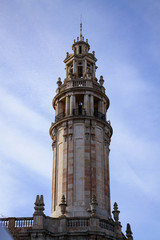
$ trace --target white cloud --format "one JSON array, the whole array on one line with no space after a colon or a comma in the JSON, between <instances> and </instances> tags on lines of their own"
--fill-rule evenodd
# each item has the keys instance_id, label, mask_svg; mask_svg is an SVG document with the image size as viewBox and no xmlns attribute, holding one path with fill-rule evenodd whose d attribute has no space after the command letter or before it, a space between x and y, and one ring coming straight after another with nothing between
<instances>
[{"instance_id":1,"label":"white cloud","mask_svg":"<svg viewBox=\"0 0 160 240\"><path fill-rule=\"evenodd\" d=\"M142 191L150 200L154 196L156 202L160 198L158 190L160 182L159 175L157 175L157 172L160 171L159 160L160 155L159 152L159 143L150 140L145 138L134 135L130 129L122 123L119 120L115 126L114 125L116 131L112 137L111 148L111 164L112 168L111 170L112 176L117 182L121 182L121 184L125 185L129 185L133 187L138 191Z\"/></svg>"},{"instance_id":2,"label":"white cloud","mask_svg":"<svg viewBox=\"0 0 160 240\"><path fill-rule=\"evenodd\" d=\"M7 157L28 167L42 175L48 177L48 173L50 172L51 162L52 156L51 151L51 149L49 153L49 148L45 146L36 139L34 139L32 135L30 136L27 135L24 129L24 132L19 131L17 128L8 128L8 127L4 122L0 121L1 140L0 145L0 149L2 154Z\"/></svg>"},{"instance_id":3,"label":"white cloud","mask_svg":"<svg viewBox=\"0 0 160 240\"><path fill-rule=\"evenodd\" d=\"M52 152L51 147L47 146L45 142L47 138L48 140L47 145L49 142L49 138L48 129L50 125L48 120L44 117L34 111L23 103L21 100L5 91L4 89L0 89L0 97L1 105L0 109L1 113L0 128L1 136L0 145L1 153L9 158L19 162L21 164L23 164L32 169L47 177L49 172Z\"/></svg>"},{"instance_id":4,"label":"white cloud","mask_svg":"<svg viewBox=\"0 0 160 240\"><path fill-rule=\"evenodd\" d=\"M22 124L23 126L31 129L35 131L38 131L42 133L46 133L45 131L48 126L49 128L50 122L44 117L37 113L28 106L23 103L22 100L23 99L20 99L8 92L4 89L0 88L0 97L1 105L0 107L1 113L6 114L4 115L6 116L2 115L2 118L8 117L8 121L9 120L14 122L14 118L18 120L18 124Z\"/></svg>"}]
</instances>

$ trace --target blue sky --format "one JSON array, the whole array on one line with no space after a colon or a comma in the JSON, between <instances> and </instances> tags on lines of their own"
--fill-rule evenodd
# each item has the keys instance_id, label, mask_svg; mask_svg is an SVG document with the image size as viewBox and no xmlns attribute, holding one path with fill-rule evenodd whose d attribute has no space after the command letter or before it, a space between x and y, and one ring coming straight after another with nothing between
<instances>
[{"instance_id":1,"label":"blue sky","mask_svg":"<svg viewBox=\"0 0 160 240\"><path fill-rule=\"evenodd\" d=\"M131 223L134 239L139 240L158 240L160 223L159 219L160 211L160 165L159 161L160 157L160 73L160 0L84 0L78 1L66 0L0 0L0 133L0 212L1 216L32 216L36 194L43 194L46 206L45 214L50 216L52 156L51 140L49 134L49 128L54 119L54 112L52 106L52 100L55 95L56 83L59 76L63 79L65 75L64 65L63 61L67 51L71 52L71 48L73 41L79 34L80 15L82 14L83 24L83 36L88 39L92 50L94 50L98 60L97 78L104 75L106 92L111 102L107 117L111 122L113 129L113 133L110 150L111 205L117 200L120 211L120 219L125 233L127 222Z\"/></svg>"}]
</instances>

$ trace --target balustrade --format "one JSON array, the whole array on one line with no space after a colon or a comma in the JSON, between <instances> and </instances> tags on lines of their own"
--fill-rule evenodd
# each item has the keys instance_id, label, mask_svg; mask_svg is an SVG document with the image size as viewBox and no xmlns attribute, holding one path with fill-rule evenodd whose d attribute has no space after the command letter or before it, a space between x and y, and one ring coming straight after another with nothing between
<instances>
[{"instance_id":1,"label":"balustrade","mask_svg":"<svg viewBox=\"0 0 160 240\"><path fill-rule=\"evenodd\" d=\"M100 220L99 226L102 228L112 231L114 231L114 226L106 220Z\"/></svg>"},{"instance_id":2,"label":"balustrade","mask_svg":"<svg viewBox=\"0 0 160 240\"><path fill-rule=\"evenodd\" d=\"M24 228L28 228L33 226L33 218L17 218L15 221L15 228L22 228L23 227Z\"/></svg>"},{"instance_id":3,"label":"balustrade","mask_svg":"<svg viewBox=\"0 0 160 240\"><path fill-rule=\"evenodd\" d=\"M94 88L95 90L102 91L102 87L99 85L100 84L92 80L82 79L70 79L72 80L68 80L63 84L59 87L60 92L64 91L65 89L77 87L85 87Z\"/></svg>"},{"instance_id":4,"label":"balustrade","mask_svg":"<svg viewBox=\"0 0 160 240\"><path fill-rule=\"evenodd\" d=\"M33 218L31 217L27 217L29 218L1 218L0 220L0 224L2 227L11 228L9 227L18 228L31 228L33 225Z\"/></svg>"},{"instance_id":5,"label":"balustrade","mask_svg":"<svg viewBox=\"0 0 160 240\"><path fill-rule=\"evenodd\" d=\"M1 218L0 221L0 226L8 228L9 224L9 219L5 218Z\"/></svg>"},{"instance_id":6,"label":"balustrade","mask_svg":"<svg viewBox=\"0 0 160 240\"><path fill-rule=\"evenodd\" d=\"M89 225L89 220L87 219L71 219L69 220L68 221L68 227L74 228L75 227L88 227Z\"/></svg>"}]
</instances>

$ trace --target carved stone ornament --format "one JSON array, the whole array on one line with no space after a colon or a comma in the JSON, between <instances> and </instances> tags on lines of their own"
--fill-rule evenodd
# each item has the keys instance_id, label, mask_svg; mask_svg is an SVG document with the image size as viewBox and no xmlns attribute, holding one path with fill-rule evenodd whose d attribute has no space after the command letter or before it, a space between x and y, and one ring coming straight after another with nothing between
<instances>
[{"instance_id":1,"label":"carved stone ornament","mask_svg":"<svg viewBox=\"0 0 160 240\"><path fill-rule=\"evenodd\" d=\"M66 208L67 206L64 194L61 199L61 203L58 205L60 206L62 215L64 215L66 212Z\"/></svg>"},{"instance_id":2,"label":"carved stone ornament","mask_svg":"<svg viewBox=\"0 0 160 240\"><path fill-rule=\"evenodd\" d=\"M94 196L93 194L92 199L90 204L90 208L91 216L95 216L96 214L96 209L98 204L96 198L95 194Z\"/></svg>"},{"instance_id":3,"label":"carved stone ornament","mask_svg":"<svg viewBox=\"0 0 160 240\"><path fill-rule=\"evenodd\" d=\"M126 231L126 235L128 239L129 240L133 240L133 238L131 228L129 223L128 222Z\"/></svg>"},{"instance_id":4,"label":"carved stone ornament","mask_svg":"<svg viewBox=\"0 0 160 240\"><path fill-rule=\"evenodd\" d=\"M112 211L115 222L119 222L119 215L120 211L118 209L118 205L115 201L114 206L114 210Z\"/></svg>"},{"instance_id":5,"label":"carved stone ornament","mask_svg":"<svg viewBox=\"0 0 160 240\"><path fill-rule=\"evenodd\" d=\"M57 84L59 88L62 84L61 78L59 76L57 83Z\"/></svg>"},{"instance_id":6,"label":"carved stone ornament","mask_svg":"<svg viewBox=\"0 0 160 240\"><path fill-rule=\"evenodd\" d=\"M69 66L68 71L68 75L69 79L72 79L74 77L73 70L71 67L72 66Z\"/></svg>"},{"instance_id":7,"label":"carved stone ornament","mask_svg":"<svg viewBox=\"0 0 160 240\"><path fill-rule=\"evenodd\" d=\"M44 212L44 207L45 205L44 204L43 195L39 195L41 196L37 195L36 198L35 205L34 209L35 209L34 215L44 215L43 210Z\"/></svg>"},{"instance_id":8,"label":"carved stone ornament","mask_svg":"<svg viewBox=\"0 0 160 240\"><path fill-rule=\"evenodd\" d=\"M99 82L102 87L104 83L104 81L103 76L101 74Z\"/></svg>"}]
</instances>

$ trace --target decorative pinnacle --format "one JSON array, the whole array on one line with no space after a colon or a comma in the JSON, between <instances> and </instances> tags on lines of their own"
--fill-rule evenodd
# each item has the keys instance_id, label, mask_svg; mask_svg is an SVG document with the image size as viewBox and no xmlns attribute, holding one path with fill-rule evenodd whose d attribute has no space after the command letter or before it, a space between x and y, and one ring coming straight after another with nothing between
<instances>
[{"instance_id":1,"label":"decorative pinnacle","mask_svg":"<svg viewBox=\"0 0 160 240\"><path fill-rule=\"evenodd\" d=\"M133 240L133 238L131 228L129 223L127 223L126 235L128 239L129 240Z\"/></svg>"},{"instance_id":2,"label":"decorative pinnacle","mask_svg":"<svg viewBox=\"0 0 160 240\"><path fill-rule=\"evenodd\" d=\"M61 80L61 78L59 76L58 79L57 83L58 87L60 87L62 83Z\"/></svg>"},{"instance_id":3,"label":"decorative pinnacle","mask_svg":"<svg viewBox=\"0 0 160 240\"><path fill-rule=\"evenodd\" d=\"M118 209L118 205L115 201L114 206L114 210L112 211L115 222L118 222L119 220L119 215L120 211Z\"/></svg>"},{"instance_id":4,"label":"decorative pinnacle","mask_svg":"<svg viewBox=\"0 0 160 240\"><path fill-rule=\"evenodd\" d=\"M103 76L101 74L99 82L102 87L104 83L104 81Z\"/></svg>"},{"instance_id":5,"label":"decorative pinnacle","mask_svg":"<svg viewBox=\"0 0 160 240\"><path fill-rule=\"evenodd\" d=\"M41 196L37 195L36 198L35 205L34 209L35 209L34 215L44 215L44 212L43 214L45 203L44 205L43 195L39 195Z\"/></svg>"}]
</instances>

